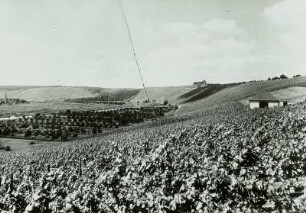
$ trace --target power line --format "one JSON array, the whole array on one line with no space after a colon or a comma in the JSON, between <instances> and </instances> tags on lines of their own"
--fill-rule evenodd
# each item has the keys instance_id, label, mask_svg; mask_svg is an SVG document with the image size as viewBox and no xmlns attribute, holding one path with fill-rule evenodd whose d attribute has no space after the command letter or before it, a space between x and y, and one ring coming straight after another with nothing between
<instances>
[{"instance_id":1,"label":"power line","mask_svg":"<svg viewBox=\"0 0 306 213\"><path fill-rule=\"evenodd\" d=\"M136 54L136 53L133 40L130 29L128 22L127 16L122 4L121 0L119 0L119 5L122 12L123 18L128 32L130 44L131 48L133 52L134 58L137 66L138 72L140 76L145 93L148 101L150 101L146 88L144 82L143 76L142 76L140 67L137 55Z\"/></svg>"}]
</instances>

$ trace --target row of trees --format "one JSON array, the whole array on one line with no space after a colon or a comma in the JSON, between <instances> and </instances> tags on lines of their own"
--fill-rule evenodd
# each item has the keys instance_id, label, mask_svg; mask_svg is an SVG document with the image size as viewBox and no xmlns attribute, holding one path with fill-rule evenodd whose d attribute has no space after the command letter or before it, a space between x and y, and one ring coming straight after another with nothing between
<instances>
[{"instance_id":1,"label":"row of trees","mask_svg":"<svg viewBox=\"0 0 306 213\"><path fill-rule=\"evenodd\" d=\"M282 74L278 77L278 76L271 78L269 76L268 80L277 80L288 79L288 77L286 75ZM300 75L297 75L293 76L293 78L297 78L302 76Z\"/></svg>"},{"instance_id":2,"label":"row of trees","mask_svg":"<svg viewBox=\"0 0 306 213\"><path fill-rule=\"evenodd\" d=\"M116 128L142 122L164 116L164 113L172 109L172 107L169 106L165 107L152 107L130 108L102 111L96 111L92 110L84 111L72 111L68 110L50 114L46 113L38 113L31 117L26 117L24 116L16 120L2 121L0 123L0 136L7 137L14 137L30 139L51 140L58 140L65 141L79 136L80 135L86 135L102 133L106 129Z\"/></svg>"},{"instance_id":3,"label":"row of trees","mask_svg":"<svg viewBox=\"0 0 306 213\"><path fill-rule=\"evenodd\" d=\"M109 95L99 95L101 96L91 97L79 98L73 99L69 99L65 100L66 102L81 103L97 103L101 104L102 103L107 104L111 104L122 105L126 103L124 101L120 99L116 99L113 97Z\"/></svg>"}]
</instances>

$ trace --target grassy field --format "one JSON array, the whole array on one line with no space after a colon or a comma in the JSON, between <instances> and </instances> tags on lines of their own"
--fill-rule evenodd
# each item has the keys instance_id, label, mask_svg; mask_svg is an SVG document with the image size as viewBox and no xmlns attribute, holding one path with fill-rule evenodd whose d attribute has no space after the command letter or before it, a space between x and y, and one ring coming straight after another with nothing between
<instances>
[{"instance_id":1,"label":"grassy field","mask_svg":"<svg viewBox=\"0 0 306 213\"><path fill-rule=\"evenodd\" d=\"M48 144L54 144L54 142L37 141L36 139L35 141L29 140L20 139L4 138L0 138L0 147L4 147L9 146L11 147L11 151L10 152L16 152L21 151L27 149L32 149L36 147L39 147L44 146ZM1 154L1 153L5 153L9 152L7 151L0 149L0 156ZM34 142L34 144L30 145L31 142Z\"/></svg>"},{"instance_id":2,"label":"grassy field","mask_svg":"<svg viewBox=\"0 0 306 213\"><path fill-rule=\"evenodd\" d=\"M128 99L136 95L139 91L139 89L118 89L91 87L82 87L60 86L40 86L34 87L10 86L12 87L6 86L0 86L0 98L3 98L5 93L7 94L8 98L16 98L23 99L29 101L33 101L37 102L42 101L56 101L68 99L73 99L87 97L95 97L101 95L112 95L116 98L124 99Z\"/></svg>"},{"instance_id":3,"label":"grassy field","mask_svg":"<svg viewBox=\"0 0 306 213\"><path fill-rule=\"evenodd\" d=\"M289 88L277 90L270 93L272 94L276 97L281 100L285 100L289 102L289 104L293 104L304 101L306 100L306 87L289 87ZM241 100L241 103L245 105L248 105L249 103L248 98Z\"/></svg>"},{"instance_id":4,"label":"grassy field","mask_svg":"<svg viewBox=\"0 0 306 213\"><path fill-rule=\"evenodd\" d=\"M187 85L187 86L167 87L151 87L147 88L147 91L149 96L151 100L156 100L156 101L161 103L166 100L168 100L170 104L175 104L182 103L185 99L180 98L180 96L184 94L189 92L195 88L193 85ZM130 100L134 102L139 101L141 102L147 99L144 90L142 89L138 94Z\"/></svg>"},{"instance_id":5,"label":"grassy field","mask_svg":"<svg viewBox=\"0 0 306 213\"><path fill-rule=\"evenodd\" d=\"M306 87L289 87L291 88L283 89L272 92L272 94L281 99L287 100L288 101L292 103L300 102L306 100Z\"/></svg>"}]
</instances>

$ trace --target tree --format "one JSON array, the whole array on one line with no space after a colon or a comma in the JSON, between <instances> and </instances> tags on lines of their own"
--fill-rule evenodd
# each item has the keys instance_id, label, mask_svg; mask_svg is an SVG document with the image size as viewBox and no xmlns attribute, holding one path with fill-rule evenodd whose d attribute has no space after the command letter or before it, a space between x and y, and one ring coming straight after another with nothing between
<instances>
[{"instance_id":1,"label":"tree","mask_svg":"<svg viewBox=\"0 0 306 213\"><path fill-rule=\"evenodd\" d=\"M60 137L60 140L63 142L67 141L69 138L68 132L66 131L62 131L62 133Z\"/></svg>"},{"instance_id":2,"label":"tree","mask_svg":"<svg viewBox=\"0 0 306 213\"><path fill-rule=\"evenodd\" d=\"M280 78L277 77L273 77L272 80L278 80Z\"/></svg>"},{"instance_id":3,"label":"tree","mask_svg":"<svg viewBox=\"0 0 306 213\"><path fill-rule=\"evenodd\" d=\"M65 114L68 116L72 115L71 114L71 109L70 111L69 109L65 111Z\"/></svg>"},{"instance_id":4,"label":"tree","mask_svg":"<svg viewBox=\"0 0 306 213\"><path fill-rule=\"evenodd\" d=\"M281 74L279 78L282 79L288 79L288 77L286 75L282 74L282 76Z\"/></svg>"},{"instance_id":5,"label":"tree","mask_svg":"<svg viewBox=\"0 0 306 213\"><path fill-rule=\"evenodd\" d=\"M293 76L293 78L297 78L302 76L298 74L298 75Z\"/></svg>"},{"instance_id":6,"label":"tree","mask_svg":"<svg viewBox=\"0 0 306 213\"><path fill-rule=\"evenodd\" d=\"M32 133L30 129L26 130L24 133L24 137L27 138L31 137Z\"/></svg>"},{"instance_id":7,"label":"tree","mask_svg":"<svg viewBox=\"0 0 306 213\"><path fill-rule=\"evenodd\" d=\"M11 130L7 127L2 131L2 135L5 136L9 136L11 134Z\"/></svg>"},{"instance_id":8,"label":"tree","mask_svg":"<svg viewBox=\"0 0 306 213\"><path fill-rule=\"evenodd\" d=\"M169 103L168 100L165 100L163 104L166 105L170 104Z\"/></svg>"}]
</instances>

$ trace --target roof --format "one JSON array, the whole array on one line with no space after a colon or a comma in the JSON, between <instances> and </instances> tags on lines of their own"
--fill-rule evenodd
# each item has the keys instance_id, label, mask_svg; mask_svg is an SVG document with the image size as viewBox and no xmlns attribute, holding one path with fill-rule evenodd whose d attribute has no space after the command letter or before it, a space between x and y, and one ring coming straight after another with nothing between
<instances>
[{"instance_id":1,"label":"roof","mask_svg":"<svg viewBox=\"0 0 306 213\"><path fill-rule=\"evenodd\" d=\"M256 95L249 99L249 101L265 101L276 102L280 102L280 100L270 93L268 92L264 92L266 93L261 93Z\"/></svg>"}]
</instances>

